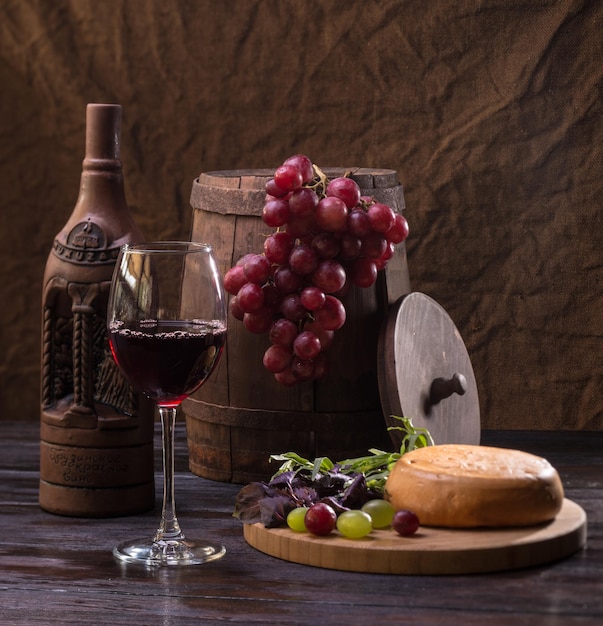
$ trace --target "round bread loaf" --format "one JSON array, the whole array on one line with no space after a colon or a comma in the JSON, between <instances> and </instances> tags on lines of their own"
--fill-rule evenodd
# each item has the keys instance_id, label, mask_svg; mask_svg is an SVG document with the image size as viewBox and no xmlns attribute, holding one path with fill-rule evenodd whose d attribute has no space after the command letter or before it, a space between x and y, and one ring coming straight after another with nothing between
<instances>
[{"instance_id":1,"label":"round bread loaf","mask_svg":"<svg viewBox=\"0 0 603 626\"><path fill-rule=\"evenodd\" d=\"M526 526L552 520L561 508L564 496L563 486L556 470L546 459L517 450L474 445L444 444L416 449L403 455L392 469L386 483L386 496L396 510L407 509L416 513L422 525L460 528Z\"/></svg>"}]
</instances>

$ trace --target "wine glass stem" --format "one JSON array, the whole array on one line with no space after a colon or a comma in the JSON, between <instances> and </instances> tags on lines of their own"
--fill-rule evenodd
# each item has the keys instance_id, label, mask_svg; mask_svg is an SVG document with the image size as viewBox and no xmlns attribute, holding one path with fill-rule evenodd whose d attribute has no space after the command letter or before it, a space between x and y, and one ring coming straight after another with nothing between
<instances>
[{"instance_id":1,"label":"wine glass stem","mask_svg":"<svg viewBox=\"0 0 603 626\"><path fill-rule=\"evenodd\" d=\"M166 540L176 540L184 538L176 515L174 489L174 432L177 408L159 407L159 412L161 420L162 430L163 468L164 472L163 501L161 522L156 534L155 541Z\"/></svg>"}]
</instances>

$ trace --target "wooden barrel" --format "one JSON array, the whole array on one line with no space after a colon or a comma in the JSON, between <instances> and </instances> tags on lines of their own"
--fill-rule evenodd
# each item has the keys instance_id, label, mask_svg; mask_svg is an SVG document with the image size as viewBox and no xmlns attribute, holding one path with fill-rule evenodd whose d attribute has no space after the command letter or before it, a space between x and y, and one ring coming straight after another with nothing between
<instances>
[{"instance_id":1,"label":"wooden barrel","mask_svg":"<svg viewBox=\"0 0 603 626\"><path fill-rule=\"evenodd\" d=\"M226 350L216 370L202 388L182 405L186 419L190 470L197 475L224 482L245 483L270 477L279 465L268 462L271 454L293 451L307 458L326 456L335 461L366 454L370 447L391 448L380 401L377 374L377 351L379 331L389 308L400 296L411 292L405 246L401 244L373 287L364 289L353 287L343 300L347 314L346 324L335 333L335 339L329 350L330 371L325 381L304 383L289 388L278 384L262 364L263 354L269 344L267 336L250 334L239 321L229 318ZM222 275L246 253L262 251L264 238L273 231L261 219L265 196L264 185L273 173L270 169L205 172L193 183L191 198L193 213L191 240L212 243ZM365 195L371 195L401 213L405 208L403 192L396 172L390 170L353 169L353 176ZM325 172L331 179L349 170L326 167Z\"/></svg>"}]
</instances>

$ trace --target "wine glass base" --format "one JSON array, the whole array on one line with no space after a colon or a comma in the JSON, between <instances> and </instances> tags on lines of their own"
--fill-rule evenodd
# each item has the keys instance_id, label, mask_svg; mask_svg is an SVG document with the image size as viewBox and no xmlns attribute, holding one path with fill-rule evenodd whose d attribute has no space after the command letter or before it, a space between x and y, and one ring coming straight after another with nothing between
<instances>
[{"instance_id":1,"label":"wine glass base","mask_svg":"<svg viewBox=\"0 0 603 626\"><path fill-rule=\"evenodd\" d=\"M113 549L114 557L123 562L151 566L183 566L203 564L221 558L226 552L225 547L219 544L187 539L157 540L142 539L121 543Z\"/></svg>"}]
</instances>

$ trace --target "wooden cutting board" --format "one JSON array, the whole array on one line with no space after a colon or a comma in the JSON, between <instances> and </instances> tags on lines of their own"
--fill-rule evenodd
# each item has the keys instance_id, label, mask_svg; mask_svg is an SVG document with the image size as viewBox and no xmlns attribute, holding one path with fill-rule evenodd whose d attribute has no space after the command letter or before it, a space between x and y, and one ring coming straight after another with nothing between
<instances>
[{"instance_id":1,"label":"wooden cutting board","mask_svg":"<svg viewBox=\"0 0 603 626\"><path fill-rule=\"evenodd\" d=\"M306 533L297 533L287 528L267 529L261 523L244 525L244 536L249 545L266 554L296 563L339 570L375 573L425 575L482 573L508 570L551 563L571 555L583 547L586 541L586 515L583 509L571 500L565 499L561 510L556 519L549 523L524 528L464 530L421 527L415 535L407 538L399 536L392 530L375 530L367 538L356 540L347 539L335 532L326 537L319 537Z\"/></svg>"}]
</instances>

